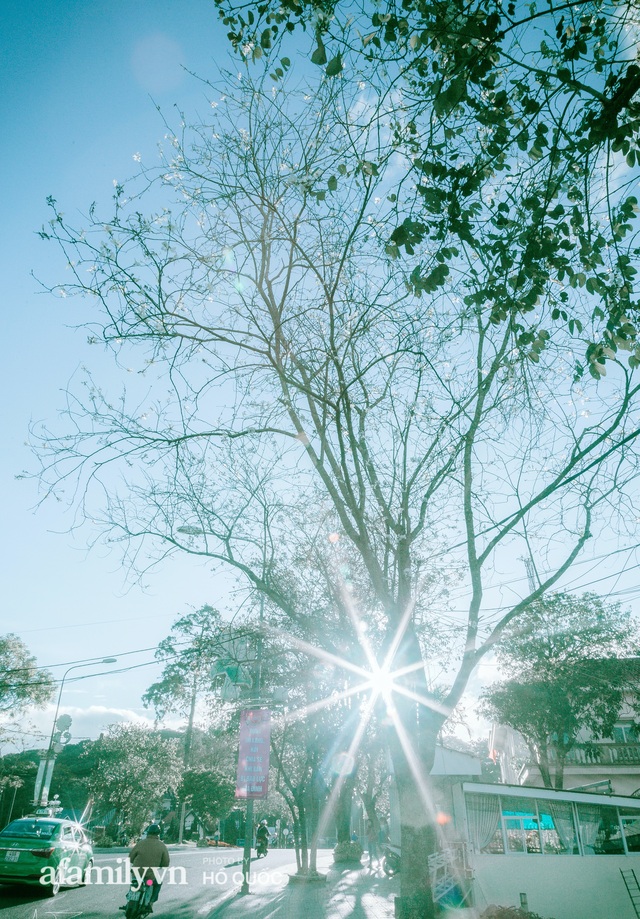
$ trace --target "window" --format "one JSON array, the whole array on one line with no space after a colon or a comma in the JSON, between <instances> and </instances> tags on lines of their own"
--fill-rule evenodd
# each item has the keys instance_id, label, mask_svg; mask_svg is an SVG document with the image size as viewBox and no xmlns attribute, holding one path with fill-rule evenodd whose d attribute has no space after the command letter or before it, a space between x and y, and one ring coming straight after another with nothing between
<instances>
[{"instance_id":1,"label":"window","mask_svg":"<svg viewBox=\"0 0 640 919\"><path fill-rule=\"evenodd\" d=\"M472 794L467 796L467 809L469 837L475 851L487 854L516 854L579 855L578 836L571 802L489 795L483 796Z\"/></svg>"},{"instance_id":2,"label":"window","mask_svg":"<svg viewBox=\"0 0 640 919\"><path fill-rule=\"evenodd\" d=\"M529 801L517 798L502 798L502 814L506 848L507 852L514 853L540 854L542 850L539 819L535 800Z\"/></svg>"},{"instance_id":3,"label":"window","mask_svg":"<svg viewBox=\"0 0 640 919\"><path fill-rule=\"evenodd\" d=\"M615 725L613 731L613 739L615 743L623 744L634 743L638 743L639 739L637 729L633 723L620 723L622 724Z\"/></svg>"},{"instance_id":4,"label":"window","mask_svg":"<svg viewBox=\"0 0 640 919\"><path fill-rule=\"evenodd\" d=\"M578 841L571 803L566 801L540 800L538 804L543 851L545 855L558 854L579 854Z\"/></svg>"},{"instance_id":5,"label":"window","mask_svg":"<svg viewBox=\"0 0 640 919\"><path fill-rule=\"evenodd\" d=\"M616 807L593 804L578 804L577 809L583 848L585 855L594 854L602 855L615 854L619 855L625 853L621 827L618 817L618 813Z\"/></svg>"},{"instance_id":6,"label":"window","mask_svg":"<svg viewBox=\"0 0 640 919\"><path fill-rule=\"evenodd\" d=\"M593 801L576 803L558 798L530 798L526 797L471 794L466 797L469 837L474 851L494 855L631 855L640 854L640 808L614 806Z\"/></svg>"},{"instance_id":7,"label":"window","mask_svg":"<svg viewBox=\"0 0 640 919\"><path fill-rule=\"evenodd\" d=\"M640 852L640 814L637 810L633 810L625 808L620 808L619 810L622 832L628 853L635 853Z\"/></svg>"},{"instance_id":8,"label":"window","mask_svg":"<svg viewBox=\"0 0 640 919\"><path fill-rule=\"evenodd\" d=\"M1 836L19 838L19 837L48 839L53 838L59 828L59 824L35 819L22 818L14 821L4 828L0 834Z\"/></svg>"},{"instance_id":9,"label":"window","mask_svg":"<svg viewBox=\"0 0 640 919\"><path fill-rule=\"evenodd\" d=\"M500 800L497 795L484 795L472 794L467 796L466 803L469 838L474 851L496 854L504 851L501 823L501 813Z\"/></svg>"}]
</instances>

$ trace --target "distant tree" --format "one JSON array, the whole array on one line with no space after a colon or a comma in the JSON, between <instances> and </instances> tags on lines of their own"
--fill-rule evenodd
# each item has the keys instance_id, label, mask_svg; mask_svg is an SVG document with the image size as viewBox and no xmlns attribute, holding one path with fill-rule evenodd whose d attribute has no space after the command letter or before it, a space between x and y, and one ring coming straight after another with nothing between
<instances>
[{"instance_id":1,"label":"distant tree","mask_svg":"<svg viewBox=\"0 0 640 919\"><path fill-rule=\"evenodd\" d=\"M177 619L173 624L169 635L159 643L156 653L156 659L164 664L161 678L150 686L143 696L144 706L153 707L159 720L171 713L189 715L192 720L198 696L212 689L211 667L221 654L223 624L219 611L206 604L199 609Z\"/></svg>"},{"instance_id":2,"label":"distant tree","mask_svg":"<svg viewBox=\"0 0 640 919\"><path fill-rule=\"evenodd\" d=\"M0 713L16 716L32 705L42 707L51 699L54 693L55 685L51 673L37 667L36 659L29 651L25 643L15 634L9 633L0 637Z\"/></svg>"},{"instance_id":3,"label":"distant tree","mask_svg":"<svg viewBox=\"0 0 640 919\"><path fill-rule=\"evenodd\" d=\"M65 810L72 811L77 819L81 819L90 800L90 794L89 787L91 774L95 765L95 757L98 745L95 741L84 740L78 743L66 745L56 758L56 764L49 796L52 797L57 794Z\"/></svg>"},{"instance_id":4,"label":"distant tree","mask_svg":"<svg viewBox=\"0 0 640 919\"><path fill-rule=\"evenodd\" d=\"M206 830L211 829L215 821L227 817L235 803L235 785L231 778L213 770L197 769L187 769L178 788L179 798L186 802Z\"/></svg>"},{"instance_id":5,"label":"distant tree","mask_svg":"<svg viewBox=\"0 0 640 919\"><path fill-rule=\"evenodd\" d=\"M12 818L28 813L32 806L34 785L39 759L38 751L31 750L18 753L7 754L0 759L0 789L2 793L0 799L0 825L4 826Z\"/></svg>"},{"instance_id":6,"label":"distant tree","mask_svg":"<svg viewBox=\"0 0 640 919\"><path fill-rule=\"evenodd\" d=\"M157 646L156 659L164 663L161 679L152 684L143 696L143 703L154 708L158 718L162 719L167 713L177 713L187 717L183 751L183 767L186 772L194 763L194 724L198 702L207 697L211 706L219 708L221 703L214 696L215 666L219 665L220 674L224 674L223 665L234 666L235 662L228 660L233 651L229 629L224 624L219 611L208 605L204 605L198 610L181 617L172 625L170 634ZM182 842L186 801L180 799L178 841Z\"/></svg>"},{"instance_id":7,"label":"distant tree","mask_svg":"<svg viewBox=\"0 0 640 919\"><path fill-rule=\"evenodd\" d=\"M546 787L563 788L566 757L579 740L580 732L585 728L593 737L611 737L625 699L636 697L640 666L630 656L638 652L638 634L627 614L617 605L607 605L596 595L588 593L578 596L558 592L534 604L499 646L498 661L509 678L491 686L482 694L481 709L484 715L513 728L522 735Z\"/></svg>"},{"instance_id":8,"label":"distant tree","mask_svg":"<svg viewBox=\"0 0 640 919\"><path fill-rule=\"evenodd\" d=\"M316 873L317 837L318 821L321 803L325 799L327 790L322 777L321 769L327 749L326 740L318 726L317 718L307 718L274 725L271 741L271 759L277 770L277 790L285 801L291 817L298 874Z\"/></svg>"},{"instance_id":9,"label":"distant tree","mask_svg":"<svg viewBox=\"0 0 640 919\"><path fill-rule=\"evenodd\" d=\"M90 787L98 810L105 814L113 809L128 832L133 835L139 834L168 789L177 787L180 781L181 766L177 740L167 739L159 732L134 724L116 724L110 726L97 743L94 751L96 759L90 782Z\"/></svg>"}]
</instances>

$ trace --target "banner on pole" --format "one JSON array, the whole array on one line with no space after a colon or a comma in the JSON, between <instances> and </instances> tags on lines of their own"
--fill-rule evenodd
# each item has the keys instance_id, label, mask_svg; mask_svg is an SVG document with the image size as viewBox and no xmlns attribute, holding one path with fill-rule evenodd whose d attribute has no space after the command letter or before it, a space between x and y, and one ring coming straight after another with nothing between
<instances>
[{"instance_id":1,"label":"banner on pole","mask_svg":"<svg viewBox=\"0 0 640 919\"><path fill-rule=\"evenodd\" d=\"M271 714L269 709L246 710L241 713L237 780L235 797L242 799L258 799L267 797L268 789L270 734L270 718Z\"/></svg>"}]
</instances>

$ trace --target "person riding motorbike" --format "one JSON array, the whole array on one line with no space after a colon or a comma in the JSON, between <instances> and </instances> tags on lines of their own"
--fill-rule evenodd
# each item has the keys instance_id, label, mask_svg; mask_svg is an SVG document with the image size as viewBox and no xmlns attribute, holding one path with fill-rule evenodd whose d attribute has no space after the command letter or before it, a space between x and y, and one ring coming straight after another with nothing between
<instances>
[{"instance_id":1,"label":"person riding motorbike","mask_svg":"<svg viewBox=\"0 0 640 919\"><path fill-rule=\"evenodd\" d=\"M268 847L269 833L266 820L263 820L258 827L256 834L256 849L258 856L267 854Z\"/></svg>"},{"instance_id":2,"label":"person riding motorbike","mask_svg":"<svg viewBox=\"0 0 640 919\"><path fill-rule=\"evenodd\" d=\"M136 880L144 882L151 878L153 882L153 891L148 912L153 912L152 904L158 900L161 884L156 874L152 869L162 869L168 867L170 863L170 857L166 844L160 839L161 827L154 823L147 828L146 838L137 842L129 853L129 860L132 867L138 869L134 873Z\"/></svg>"}]
</instances>

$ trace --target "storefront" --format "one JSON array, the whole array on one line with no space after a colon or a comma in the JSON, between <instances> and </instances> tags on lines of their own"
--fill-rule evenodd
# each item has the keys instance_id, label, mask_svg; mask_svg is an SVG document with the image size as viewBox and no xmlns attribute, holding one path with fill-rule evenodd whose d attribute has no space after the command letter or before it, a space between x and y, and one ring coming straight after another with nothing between
<instances>
[{"instance_id":1,"label":"storefront","mask_svg":"<svg viewBox=\"0 0 640 919\"><path fill-rule=\"evenodd\" d=\"M633 870L640 881L640 799L518 786L463 783L454 793L454 822L456 833L466 841L473 903L480 911L490 904L521 906L523 902L534 912L559 919L602 919L614 916L618 919L637 919L622 872L626 873L628 883L634 884Z\"/></svg>"}]
</instances>

